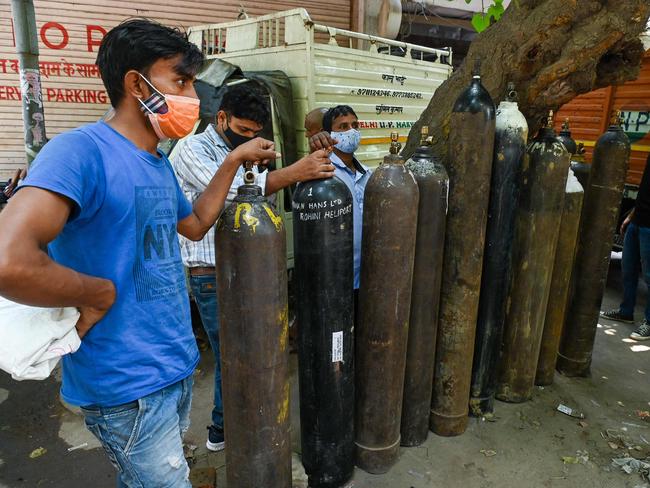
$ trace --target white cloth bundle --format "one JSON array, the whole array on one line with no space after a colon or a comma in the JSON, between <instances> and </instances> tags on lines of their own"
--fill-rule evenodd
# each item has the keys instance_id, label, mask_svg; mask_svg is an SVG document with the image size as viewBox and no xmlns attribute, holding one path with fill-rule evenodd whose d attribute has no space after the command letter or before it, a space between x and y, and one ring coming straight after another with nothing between
<instances>
[{"instance_id":1,"label":"white cloth bundle","mask_svg":"<svg viewBox=\"0 0 650 488\"><path fill-rule=\"evenodd\" d=\"M81 343L75 327L80 315L76 308L39 308L15 303L0 297L0 369L10 373L14 380L41 380L48 377L62 356L77 351Z\"/></svg>"}]
</instances>

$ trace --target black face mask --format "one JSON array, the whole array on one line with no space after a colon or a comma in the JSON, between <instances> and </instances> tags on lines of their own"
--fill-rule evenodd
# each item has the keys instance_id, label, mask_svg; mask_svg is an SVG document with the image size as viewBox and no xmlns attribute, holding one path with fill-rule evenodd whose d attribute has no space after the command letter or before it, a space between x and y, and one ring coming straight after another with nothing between
<instances>
[{"instance_id":1,"label":"black face mask","mask_svg":"<svg viewBox=\"0 0 650 488\"><path fill-rule=\"evenodd\" d=\"M251 141L254 138L241 135L236 133L227 125L225 131L224 129L224 134L230 143L231 146L230 149L233 150L237 147L247 142Z\"/></svg>"}]
</instances>

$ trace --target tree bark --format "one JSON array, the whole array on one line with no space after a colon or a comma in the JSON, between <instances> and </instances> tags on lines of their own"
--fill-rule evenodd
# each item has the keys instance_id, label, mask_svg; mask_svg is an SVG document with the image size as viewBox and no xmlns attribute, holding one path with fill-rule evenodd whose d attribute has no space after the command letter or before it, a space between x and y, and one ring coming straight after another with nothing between
<instances>
[{"instance_id":1,"label":"tree bark","mask_svg":"<svg viewBox=\"0 0 650 488\"><path fill-rule=\"evenodd\" d=\"M650 0L519 0L511 3L500 20L479 35L471 45L467 57L457 71L437 89L429 104L411 130L403 153L409 157L418 145L421 125L429 125L435 152L445 160L451 109L460 92L469 84L475 60L480 58L482 81L497 105L504 99L508 80L514 82L519 95L519 108L528 120L530 136L534 136L548 110L555 110L578 95L599 88L636 79L644 50L638 35L645 30L650 11Z\"/></svg>"}]
</instances>

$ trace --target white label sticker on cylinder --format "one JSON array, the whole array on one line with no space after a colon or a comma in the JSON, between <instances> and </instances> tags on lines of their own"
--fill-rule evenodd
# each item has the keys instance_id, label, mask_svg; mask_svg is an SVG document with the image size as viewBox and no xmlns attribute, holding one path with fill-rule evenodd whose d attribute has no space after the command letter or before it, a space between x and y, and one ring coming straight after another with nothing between
<instances>
[{"instance_id":1,"label":"white label sticker on cylinder","mask_svg":"<svg viewBox=\"0 0 650 488\"><path fill-rule=\"evenodd\" d=\"M332 362L338 362L343 361L343 331L342 331L332 333Z\"/></svg>"}]
</instances>

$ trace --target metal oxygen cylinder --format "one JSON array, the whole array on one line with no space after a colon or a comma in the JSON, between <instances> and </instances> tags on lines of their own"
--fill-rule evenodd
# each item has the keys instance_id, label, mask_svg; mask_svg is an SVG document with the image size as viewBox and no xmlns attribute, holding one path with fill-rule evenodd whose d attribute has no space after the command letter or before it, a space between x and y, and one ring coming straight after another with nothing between
<instances>
[{"instance_id":1,"label":"metal oxygen cylinder","mask_svg":"<svg viewBox=\"0 0 650 488\"><path fill-rule=\"evenodd\" d=\"M577 147L576 143L571 134L569 122L569 118L566 118L562 125L561 131L559 133L557 137L560 141L565 147L572 157L577 151Z\"/></svg>"},{"instance_id":2,"label":"metal oxygen cylinder","mask_svg":"<svg viewBox=\"0 0 650 488\"><path fill-rule=\"evenodd\" d=\"M611 250L630 157L630 141L621 126L620 112L616 112L607 131L599 138L594 149L591 172L585 195L580 226L575 268L575 292L570 305L568 315L561 341L557 365L558 371L567 376L589 376L593 348L600 308L605 288Z\"/></svg>"},{"instance_id":3,"label":"metal oxygen cylinder","mask_svg":"<svg viewBox=\"0 0 650 488\"><path fill-rule=\"evenodd\" d=\"M398 155L400 147L397 132L392 132L390 153L370 177L365 190L363 215L361 269L359 297L359 319L356 332L355 382L356 404L355 412L356 462L361 469L374 474L386 473L398 458L400 446L400 425L405 368L416 234L419 191L414 177L404 164L404 159Z\"/></svg>"},{"instance_id":4,"label":"metal oxygen cylinder","mask_svg":"<svg viewBox=\"0 0 650 488\"><path fill-rule=\"evenodd\" d=\"M346 184L336 177L299 183L293 196L294 234L294 277L296 288L296 316L298 327L298 347L302 461L311 488L337 488L351 478L354 468L354 392L353 289L354 281L352 196Z\"/></svg>"},{"instance_id":5,"label":"metal oxygen cylinder","mask_svg":"<svg viewBox=\"0 0 650 488\"><path fill-rule=\"evenodd\" d=\"M421 144L410 159L406 162L406 166L413 174L419 187L419 197L415 254L412 289L401 425L401 445L406 446L418 446L426 440L428 434L437 329L442 266L449 186L449 179L443 164L433 153L431 143L428 137L428 127L422 127Z\"/></svg>"},{"instance_id":6,"label":"metal oxygen cylinder","mask_svg":"<svg viewBox=\"0 0 650 488\"><path fill-rule=\"evenodd\" d=\"M497 376L496 399L512 402L521 402L531 399L550 289L553 266L562 214L570 156L563 144L559 142L553 129L553 117L551 111L546 124L527 147L528 158L522 173L522 185L516 218L512 260L512 274L509 290L505 325Z\"/></svg>"},{"instance_id":7,"label":"metal oxygen cylinder","mask_svg":"<svg viewBox=\"0 0 650 488\"><path fill-rule=\"evenodd\" d=\"M582 187L570 168L569 170L566 187L564 203L550 289L550 293L546 313L545 322L537 368L535 384L541 386L546 386L553 383L557 354L562 331L565 321L567 307L570 295L572 270L574 265L579 226L584 194Z\"/></svg>"},{"instance_id":8,"label":"metal oxygen cylinder","mask_svg":"<svg viewBox=\"0 0 650 488\"><path fill-rule=\"evenodd\" d=\"M226 452L227 483L230 488L290 488L292 483L289 411L288 315L285 229L281 216L277 215L264 196L260 187L253 184L241 185L232 204L228 206L218 221L215 236L216 264L220 319L220 332L225 437L229 440Z\"/></svg>"},{"instance_id":9,"label":"metal oxygen cylinder","mask_svg":"<svg viewBox=\"0 0 650 488\"><path fill-rule=\"evenodd\" d=\"M450 179L450 189L443 266L438 333L437 339L430 427L436 434L450 436L462 434L466 430L476 326L483 261L495 128L495 106L489 94L482 84L477 63L470 84L461 94L455 103L451 114L448 155L445 163Z\"/></svg>"},{"instance_id":10,"label":"metal oxygen cylinder","mask_svg":"<svg viewBox=\"0 0 650 488\"><path fill-rule=\"evenodd\" d=\"M528 127L525 117L518 109L516 92L513 84L509 82L506 100L499 104L496 114L496 126L492 168L490 201L489 205L480 299L476 333L470 397L470 414L478 416L493 412L496 383L496 365L504 326L508 288L511 272L511 259L515 220L528 134Z\"/></svg>"}]
</instances>

